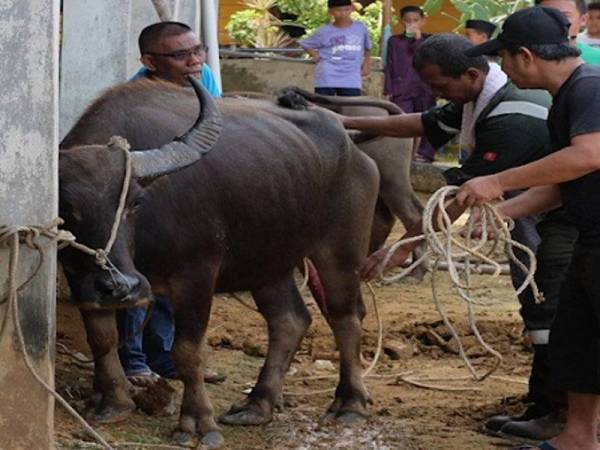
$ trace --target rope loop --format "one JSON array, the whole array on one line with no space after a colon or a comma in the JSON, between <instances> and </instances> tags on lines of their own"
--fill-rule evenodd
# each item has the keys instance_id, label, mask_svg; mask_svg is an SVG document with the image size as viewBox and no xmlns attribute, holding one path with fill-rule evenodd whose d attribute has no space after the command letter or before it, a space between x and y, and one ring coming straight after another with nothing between
<instances>
[{"instance_id":1,"label":"rope loop","mask_svg":"<svg viewBox=\"0 0 600 450\"><path fill-rule=\"evenodd\" d=\"M421 235L397 241L390 248L380 267L382 271L396 250L406 243L424 241L427 248L422 257L413 262L408 268L393 276L380 275L384 281L393 282L405 277L413 268L429 259L433 262L429 269L432 273L431 280L433 301L436 309L458 345L459 353L474 380L481 381L488 377L498 368L502 361L502 356L485 342L476 324L473 305L484 305L488 303L475 300L472 295L476 288L471 285L472 272L477 272L477 264L490 264L494 269L493 278L501 274L501 265L493 259L499 245L503 245L505 254L525 275L525 279L516 290L517 296L529 286L537 303L543 302L543 298L534 280L536 261L534 253L526 246L512 239L510 233L514 226L514 220L502 216L492 204L488 203L470 209L468 221L463 225L455 225L445 208L454 200L454 196L459 188L455 186L447 186L441 188L431 196L424 209ZM437 292L436 276L440 262L445 262L453 285L457 293L467 306L468 321L472 332L483 349L494 358L494 365L483 374L478 374L468 358L457 332L451 323L443 307ZM516 256L514 252L515 247L528 255L529 265L525 266ZM481 236L478 240L471 237L476 227L480 227Z\"/></svg>"}]
</instances>

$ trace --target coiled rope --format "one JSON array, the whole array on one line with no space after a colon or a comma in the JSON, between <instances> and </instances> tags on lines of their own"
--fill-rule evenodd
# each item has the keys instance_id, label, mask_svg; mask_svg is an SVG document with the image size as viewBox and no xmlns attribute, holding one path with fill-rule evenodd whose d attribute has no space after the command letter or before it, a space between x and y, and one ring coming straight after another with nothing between
<instances>
[{"instance_id":1,"label":"coiled rope","mask_svg":"<svg viewBox=\"0 0 600 450\"><path fill-rule=\"evenodd\" d=\"M499 366L503 360L502 355L486 343L479 330L475 320L474 305L486 305L473 298L472 294L475 289L471 283L471 274L477 271L477 264L487 264L495 268L492 278L499 276L502 268L492 257L499 244L503 244L505 253L525 275L525 279L516 290L517 296L530 286L537 304L544 300L534 280L536 265L535 255L529 248L511 238L510 232L514 225L512 219L502 217L494 206L489 203L479 206L476 214L470 214L466 224L462 226L452 224L452 220L446 210L459 188L452 186L447 186L441 188L432 195L426 205L423 213L422 234L398 241L391 246L380 267L384 268L396 250L404 244L420 241L425 241L427 249L422 256L401 272L393 276L385 276L380 273L382 279L389 282L396 281L404 277L417 266L427 260L433 260L431 282L433 299L435 307L443 321L458 345L459 354L469 371L473 380L482 381L491 375ZM467 307L468 322L472 332L483 349L494 358L493 366L482 374L478 374L467 356L462 343L455 328L450 321L439 298L436 282L436 276L439 265L442 261L446 263L452 284ZM529 266L525 266L515 255L514 248L520 249L528 256ZM481 228L481 236L478 240L471 237L477 226ZM403 381L418 383L405 377Z\"/></svg>"}]
</instances>

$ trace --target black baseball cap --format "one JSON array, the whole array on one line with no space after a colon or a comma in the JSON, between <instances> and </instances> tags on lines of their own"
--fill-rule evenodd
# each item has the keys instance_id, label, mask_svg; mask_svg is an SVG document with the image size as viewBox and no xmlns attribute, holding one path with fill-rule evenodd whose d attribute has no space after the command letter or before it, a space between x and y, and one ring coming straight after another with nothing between
<instances>
[{"instance_id":1,"label":"black baseball cap","mask_svg":"<svg viewBox=\"0 0 600 450\"><path fill-rule=\"evenodd\" d=\"M484 20L467 20L465 23L465 29L473 29L485 33L489 36L491 36L497 28L495 24Z\"/></svg>"},{"instance_id":2,"label":"black baseball cap","mask_svg":"<svg viewBox=\"0 0 600 450\"><path fill-rule=\"evenodd\" d=\"M347 6L352 4L351 0L328 0L328 8L332 8L336 7Z\"/></svg>"},{"instance_id":3,"label":"black baseball cap","mask_svg":"<svg viewBox=\"0 0 600 450\"><path fill-rule=\"evenodd\" d=\"M509 16L503 24L502 31L497 38L464 51L466 56L473 57L484 55L497 55L499 50L511 44L521 45L534 44L560 44L569 42L568 32L570 24L564 15L557 9L548 7L537 6L523 9Z\"/></svg>"}]
</instances>

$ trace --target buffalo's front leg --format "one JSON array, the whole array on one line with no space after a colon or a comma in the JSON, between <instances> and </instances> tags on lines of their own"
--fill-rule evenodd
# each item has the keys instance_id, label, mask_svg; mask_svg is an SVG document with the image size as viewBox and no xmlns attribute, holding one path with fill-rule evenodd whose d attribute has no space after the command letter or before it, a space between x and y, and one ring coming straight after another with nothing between
<instances>
[{"instance_id":1,"label":"buffalo's front leg","mask_svg":"<svg viewBox=\"0 0 600 450\"><path fill-rule=\"evenodd\" d=\"M123 419L135 409L135 404L129 393L130 385L126 377L119 360L117 351L118 347L118 335L114 310L82 310L81 312L87 335L87 340L94 357L95 363L94 389L100 396L100 401L88 415L93 419L100 422L113 422Z\"/></svg>"},{"instance_id":2,"label":"buffalo's front leg","mask_svg":"<svg viewBox=\"0 0 600 450\"><path fill-rule=\"evenodd\" d=\"M282 389L283 377L287 371L305 333L311 322L310 316L302 299L295 285L291 272L281 280L252 292L259 311L267 321L269 340L269 345L266 359L259 375L258 380L252 391L244 401L232 407L227 414L221 417L220 421L227 424L246 425L256 425L268 422L272 419L273 409L282 405Z\"/></svg>"},{"instance_id":3,"label":"buffalo's front leg","mask_svg":"<svg viewBox=\"0 0 600 450\"><path fill-rule=\"evenodd\" d=\"M219 427L214 420L213 411L204 384L204 361L203 343L211 308L213 290L208 283L202 283L200 279L193 282L185 281L171 283L175 286L171 291L175 314L175 339L172 351L172 357L184 387L179 423L173 437L178 445L188 445L192 442L194 435L200 435L203 448L218 448L223 445L224 440ZM189 277L202 278L194 274Z\"/></svg>"}]
</instances>

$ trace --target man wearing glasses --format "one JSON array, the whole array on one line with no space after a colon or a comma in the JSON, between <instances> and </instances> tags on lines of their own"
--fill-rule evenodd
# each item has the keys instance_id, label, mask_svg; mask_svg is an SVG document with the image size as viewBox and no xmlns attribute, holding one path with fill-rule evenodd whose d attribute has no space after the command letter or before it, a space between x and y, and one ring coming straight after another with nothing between
<instances>
[{"instance_id":1,"label":"man wearing glasses","mask_svg":"<svg viewBox=\"0 0 600 450\"><path fill-rule=\"evenodd\" d=\"M177 378L177 372L170 354L174 339L174 321L172 308L167 297L156 295L153 309L146 325L144 326L146 310L140 306L117 312L117 319L121 344L119 351L120 360L127 377L134 385L143 386L151 384L161 376L168 378ZM177 22L161 22L150 25L143 29L139 37L140 59L144 66L129 81L144 79L159 79L168 81L181 86L191 86L186 77L190 75L200 78L203 85L213 97L220 97L221 93L208 66L204 63L207 49L187 25ZM223 381L224 375L205 369L205 382L216 382Z\"/></svg>"},{"instance_id":2,"label":"man wearing glasses","mask_svg":"<svg viewBox=\"0 0 600 450\"><path fill-rule=\"evenodd\" d=\"M213 97L219 97L221 93L214 79L211 69L205 62L207 48L201 43L196 35L189 26L179 22L160 22L148 26L142 30L138 40L143 67L135 75L131 80L137 80L143 78L163 79L182 86L190 86L186 77L190 75L200 78L203 85Z\"/></svg>"}]
</instances>

